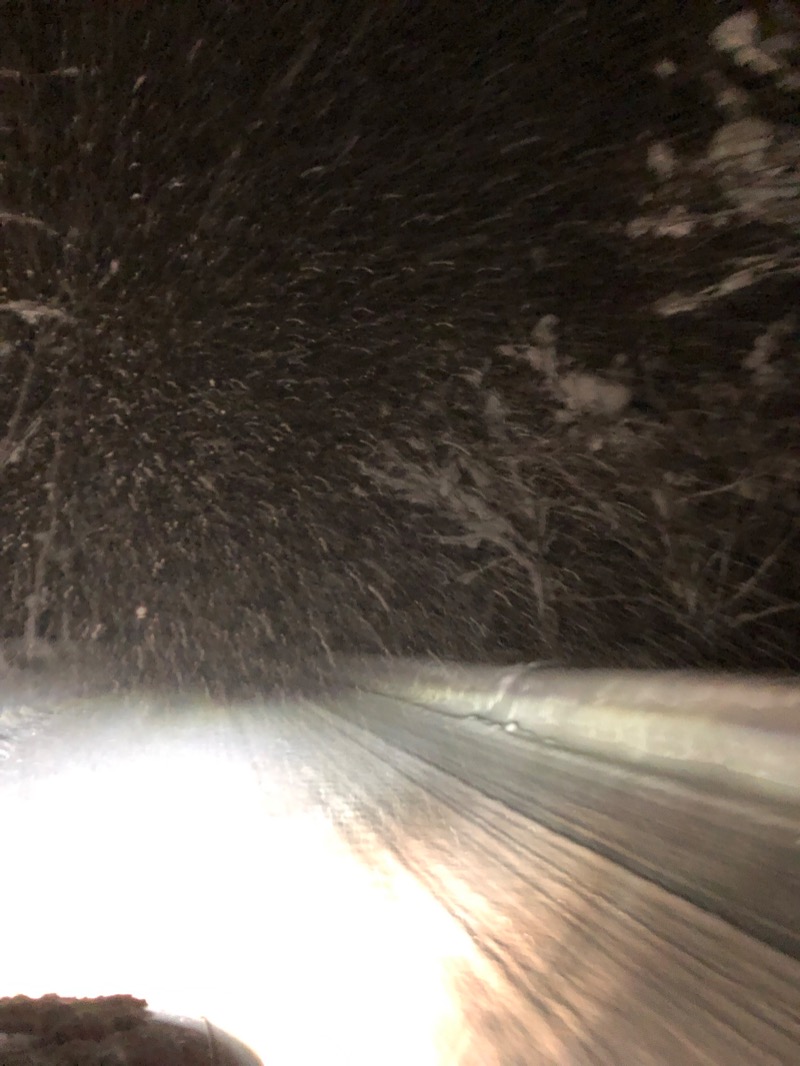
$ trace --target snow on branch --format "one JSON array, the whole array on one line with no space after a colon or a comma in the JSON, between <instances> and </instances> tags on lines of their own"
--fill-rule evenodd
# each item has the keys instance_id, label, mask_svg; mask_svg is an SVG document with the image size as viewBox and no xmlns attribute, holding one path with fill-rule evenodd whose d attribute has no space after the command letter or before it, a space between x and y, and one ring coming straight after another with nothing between
<instances>
[{"instance_id":1,"label":"snow on branch","mask_svg":"<svg viewBox=\"0 0 800 1066\"><path fill-rule=\"evenodd\" d=\"M741 368L751 374L754 387L763 392L770 392L786 387L790 376L787 357L799 354L791 352L790 347L791 338L797 334L798 321L796 314L791 313L772 323L762 334L756 338L752 350L742 359Z\"/></svg>"},{"instance_id":2,"label":"snow on branch","mask_svg":"<svg viewBox=\"0 0 800 1066\"><path fill-rule=\"evenodd\" d=\"M46 233L51 236L58 236L52 228L47 226L41 219L18 212L0 211L0 226L14 224L33 228Z\"/></svg>"},{"instance_id":3,"label":"snow on branch","mask_svg":"<svg viewBox=\"0 0 800 1066\"><path fill-rule=\"evenodd\" d=\"M620 417L628 407L632 398L631 390L626 384L603 377L597 374L572 370L569 361L557 353L557 316L549 314L541 318L534 329L532 336L533 344L528 346L504 345L498 349L499 354L527 362L531 369L543 376L545 386L552 398L561 407L556 416L557 421L570 422L585 416L597 416L612 420Z\"/></svg>"},{"instance_id":4,"label":"snow on branch","mask_svg":"<svg viewBox=\"0 0 800 1066\"><path fill-rule=\"evenodd\" d=\"M684 156L664 137L648 144L646 164L654 181L639 201L645 210L626 225L627 237L694 241L698 247L725 231L757 224L772 231L776 240L770 251L744 261L731 261L723 266L731 268L722 278L693 293L674 292L655 301L652 309L661 317L689 313L730 294L758 285L772 275L795 275L798 271L797 237L800 232L800 137L795 123L781 117L786 114L786 103L764 113L763 93L773 89L772 98L800 92L800 19L785 17L786 29L763 38L758 16L749 8L723 21L710 36L713 64L704 76L722 123L701 151ZM745 68L750 76L743 85L734 83L736 67ZM752 86L752 74L761 79L761 86Z\"/></svg>"},{"instance_id":5,"label":"snow on branch","mask_svg":"<svg viewBox=\"0 0 800 1066\"><path fill-rule=\"evenodd\" d=\"M736 269L716 283L692 293L673 292L657 301L653 308L663 318L694 311L738 291L752 286L769 276L792 276L800 274L800 255L787 253L784 259L779 255L766 255L743 258L735 262Z\"/></svg>"},{"instance_id":6,"label":"snow on branch","mask_svg":"<svg viewBox=\"0 0 800 1066\"><path fill-rule=\"evenodd\" d=\"M37 301L27 300L10 301L0 302L0 312L11 313L29 325L38 326L43 322L69 324L75 324L75 319L61 307Z\"/></svg>"},{"instance_id":7,"label":"snow on branch","mask_svg":"<svg viewBox=\"0 0 800 1066\"><path fill-rule=\"evenodd\" d=\"M757 74L772 76L780 87L788 91L800 91L800 73L793 67L791 59L785 55L798 48L798 34L789 31L773 35L765 39L761 37L758 14L749 8L724 20L711 34L711 42L719 51L728 55L737 65L748 68Z\"/></svg>"}]
</instances>

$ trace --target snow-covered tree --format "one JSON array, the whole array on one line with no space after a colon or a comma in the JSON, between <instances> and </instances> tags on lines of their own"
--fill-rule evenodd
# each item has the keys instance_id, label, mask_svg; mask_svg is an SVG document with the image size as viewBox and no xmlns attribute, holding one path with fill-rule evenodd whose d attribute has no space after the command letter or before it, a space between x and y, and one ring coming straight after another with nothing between
<instances>
[{"instance_id":1,"label":"snow-covered tree","mask_svg":"<svg viewBox=\"0 0 800 1066\"><path fill-rule=\"evenodd\" d=\"M697 414L682 409L640 410L624 359L603 375L576 372L558 344L555 316L546 316L536 325L529 344L503 345L482 369L457 375L463 386L447 417L409 435L404 444L376 441L374 455L360 467L377 488L430 515L432 536L463 560L459 582L482 587L484 596L529 602L531 654L590 660L615 642L645 648L645 661L669 661L690 646L707 661L722 658L761 627L761 639L771 641L800 606L797 584L789 578L800 512L800 468L776 448L787 427L778 421L768 440L743 412L744 395L727 393L728 411L703 394L704 407ZM512 390L498 382L509 365L526 368ZM761 353L782 330L776 326L757 347ZM440 397L432 405L440 413L447 408Z\"/></svg>"},{"instance_id":2,"label":"snow-covered tree","mask_svg":"<svg viewBox=\"0 0 800 1066\"><path fill-rule=\"evenodd\" d=\"M796 119L800 102L800 12L790 5L767 4L770 20L751 7L721 20L710 33L708 55L717 60L686 71L666 58L653 69L653 77L663 80L665 94L678 94L690 77L703 83L719 119L701 147L684 148L679 138L651 140L646 146L647 163L652 179L651 186L640 198L641 212L627 224L627 235L635 241L660 242L663 255L669 242L685 246L674 253L685 257L705 245L718 251L716 256L704 256L710 273L692 287L677 288L656 298L653 310L666 317L700 311L718 301L739 297L747 290L771 280L795 285L800 272L800 139Z\"/></svg>"}]
</instances>

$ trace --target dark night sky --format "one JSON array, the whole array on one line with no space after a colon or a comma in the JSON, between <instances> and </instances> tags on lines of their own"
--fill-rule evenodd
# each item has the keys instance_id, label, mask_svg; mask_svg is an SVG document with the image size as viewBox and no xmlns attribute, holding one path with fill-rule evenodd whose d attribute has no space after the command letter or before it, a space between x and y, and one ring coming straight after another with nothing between
<instances>
[{"instance_id":1,"label":"dark night sky","mask_svg":"<svg viewBox=\"0 0 800 1066\"><path fill-rule=\"evenodd\" d=\"M82 457L74 475L82 514L102 513L112 489L97 482L91 454L119 463L126 485L149 454L169 457L138 505L119 490L119 526L150 545L136 563L152 575L160 544L197 520L196 543L175 550L175 560L204 559L203 568L251 585L254 612L280 588L281 611L315 595L332 570L357 575L331 587L329 607L300 608L296 627L340 634L354 622L331 618L345 600L362 620L376 601L363 559L392 571L377 590L396 615L389 629L419 634L421 588L425 617L474 616L476 605L446 600L453 574L403 509L357 488L351 463L383 441L444 432L456 414L441 397L463 369L482 367L500 343L522 343L543 314L556 314L575 366L604 372L622 351L637 375L643 360L669 363L670 388L692 387L706 374L725 374L786 302L785 282L769 283L757 298L687 322L653 315L653 302L675 288L699 288L732 252L723 239L636 246L624 233L654 179L647 166L647 146L664 139L687 157L702 150L721 122L708 74L721 66L707 35L738 4L584 3L409 4L383 3L5 4L7 68L25 76L9 80L14 143L4 196L12 209L42 220L58 237L38 243L34 269L10 268L13 298L55 300L82 324L74 388L83 418ZM181 608L173 595L163 612L215 611L191 574ZM270 580L253 581L254 560L283 558ZM513 392L519 371L496 360L490 373ZM243 594L221 578L216 592L236 614ZM213 479L219 508L199 504L198 479ZM786 105L779 92L758 96L771 119ZM736 249L764 246L762 232L731 236ZM665 58L676 64L673 77L657 77L653 68ZM422 414L431 395L440 397L435 417ZM253 517L255 496L269 517ZM466 630L453 647L470 645Z\"/></svg>"},{"instance_id":2,"label":"dark night sky","mask_svg":"<svg viewBox=\"0 0 800 1066\"><path fill-rule=\"evenodd\" d=\"M485 335L504 338L517 321L588 308L614 318L612 307L638 283L601 227L631 211L642 169L640 142L658 126L684 136L701 121L689 85L666 92L650 68L666 52L677 58L703 47L697 23L642 14L609 22L581 15L582 6L467 5L445 18L439 5L336 5L333 16L321 4L205 5L202 17L188 5L107 5L107 27L91 4L80 19L40 19L38 40L27 42L44 70L70 61L95 70L89 78L52 79L52 155L62 180L43 174L46 190L62 211L65 197L90 199L97 272L115 255L121 265L107 298L138 297L185 317L203 314L205 333L224 332L226 352L233 337L286 352L313 347L319 361L365 372L403 360L401 350L453 333L458 343L481 344ZM69 158L58 117L67 121L77 99L87 112L80 160ZM566 274L569 286L541 268L540 247Z\"/></svg>"}]
</instances>

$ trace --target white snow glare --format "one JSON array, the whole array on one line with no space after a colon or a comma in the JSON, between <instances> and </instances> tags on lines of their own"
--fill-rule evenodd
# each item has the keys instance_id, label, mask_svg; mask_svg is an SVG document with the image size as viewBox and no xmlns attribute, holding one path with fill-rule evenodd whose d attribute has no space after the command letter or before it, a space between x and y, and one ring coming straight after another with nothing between
<instances>
[{"instance_id":1,"label":"white snow glare","mask_svg":"<svg viewBox=\"0 0 800 1066\"><path fill-rule=\"evenodd\" d=\"M0 994L94 996L124 992L145 998L153 1009L205 1017L239 1037L272 1066L308 1066L315 1064L426 1066L467 1061L459 1044L466 1029L452 984L464 967L475 970L474 947L463 929L388 852L357 858L321 811L292 808L292 798L262 781L235 754L185 746L172 736L128 757L121 750L96 750L44 775L0 787L0 823L3 827L3 872L0 899L4 921ZM276 756L276 780L283 775Z\"/></svg>"}]
</instances>

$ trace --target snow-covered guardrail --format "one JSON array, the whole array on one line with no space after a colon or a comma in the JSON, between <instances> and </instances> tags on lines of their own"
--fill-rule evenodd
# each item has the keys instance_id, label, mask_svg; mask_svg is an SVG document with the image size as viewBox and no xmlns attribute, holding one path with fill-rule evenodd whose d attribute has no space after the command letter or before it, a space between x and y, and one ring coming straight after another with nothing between
<instances>
[{"instance_id":1,"label":"snow-covered guardrail","mask_svg":"<svg viewBox=\"0 0 800 1066\"><path fill-rule=\"evenodd\" d=\"M549 666L477 667L446 663L370 658L346 661L339 670L342 680L358 689L454 717L480 719L539 742L598 757L706 778L727 779L733 785L746 785L800 802L800 680L682 672L655 672L555 669Z\"/></svg>"}]
</instances>

